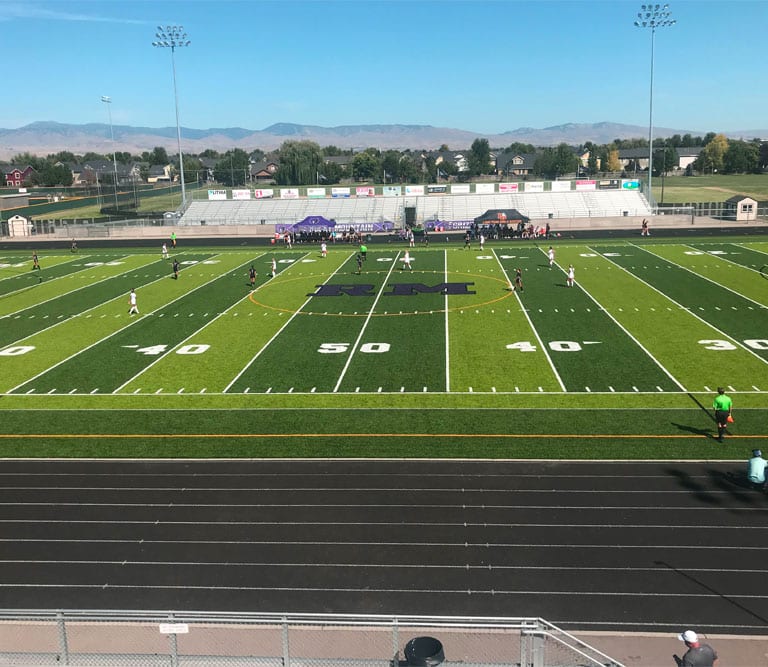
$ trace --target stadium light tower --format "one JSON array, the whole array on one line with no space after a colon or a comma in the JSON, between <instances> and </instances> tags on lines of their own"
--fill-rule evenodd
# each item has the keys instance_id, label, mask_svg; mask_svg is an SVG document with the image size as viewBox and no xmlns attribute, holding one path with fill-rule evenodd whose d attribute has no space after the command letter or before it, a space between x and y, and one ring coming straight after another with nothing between
<instances>
[{"instance_id":1,"label":"stadium light tower","mask_svg":"<svg viewBox=\"0 0 768 667\"><path fill-rule=\"evenodd\" d=\"M179 109L176 79L175 56L175 49L177 48L189 46L191 43L184 31L183 26L158 26L156 36L156 41L152 41L152 46L160 48L170 48L172 64L176 119L178 152L179 156L181 184L182 210L186 209L186 193L183 160L181 145L181 135L179 119Z\"/></svg>"},{"instance_id":2,"label":"stadium light tower","mask_svg":"<svg viewBox=\"0 0 768 667\"><path fill-rule=\"evenodd\" d=\"M653 85L655 32L657 28L668 27L673 25L677 22L672 19L668 4L643 4L634 23L635 27L649 28L651 33L650 87L649 106L649 156L648 179L648 196L649 204L653 207L652 182L653 156Z\"/></svg>"},{"instance_id":3,"label":"stadium light tower","mask_svg":"<svg viewBox=\"0 0 768 667\"><path fill-rule=\"evenodd\" d=\"M111 114L111 105L112 101L110 96L101 96L101 101L107 105L109 123L110 127L111 140L113 149L113 167L114 171L113 176L115 207L117 209L119 208L117 190L117 174L116 151L113 128Z\"/></svg>"}]
</instances>

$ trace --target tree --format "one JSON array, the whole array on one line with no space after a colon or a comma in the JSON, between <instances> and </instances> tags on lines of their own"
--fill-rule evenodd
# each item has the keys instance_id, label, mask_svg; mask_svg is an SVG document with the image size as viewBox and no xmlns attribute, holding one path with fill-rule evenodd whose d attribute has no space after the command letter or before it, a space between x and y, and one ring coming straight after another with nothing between
<instances>
[{"instance_id":1,"label":"tree","mask_svg":"<svg viewBox=\"0 0 768 667\"><path fill-rule=\"evenodd\" d=\"M740 140L729 141L728 148L723 157L723 171L728 174L741 173L755 173L759 172L759 149L757 145Z\"/></svg>"},{"instance_id":2,"label":"tree","mask_svg":"<svg viewBox=\"0 0 768 667\"><path fill-rule=\"evenodd\" d=\"M343 167L335 162L325 162L321 167L319 171L321 181L330 185L339 183L345 176L345 171Z\"/></svg>"},{"instance_id":3,"label":"tree","mask_svg":"<svg viewBox=\"0 0 768 667\"><path fill-rule=\"evenodd\" d=\"M150 166L160 165L163 166L171 163L166 150L164 147L154 147L153 151L148 154L146 161L149 162Z\"/></svg>"},{"instance_id":4,"label":"tree","mask_svg":"<svg viewBox=\"0 0 768 667\"><path fill-rule=\"evenodd\" d=\"M298 185L315 184L323 164L322 154L319 144L309 141L286 141L281 146L279 153L280 166L275 174L275 182L280 185Z\"/></svg>"},{"instance_id":5,"label":"tree","mask_svg":"<svg viewBox=\"0 0 768 667\"><path fill-rule=\"evenodd\" d=\"M203 166L199 158L191 155L185 155L184 160L184 165L185 183L195 183L206 180L202 172L206 171Z\"/></svg>"},{"instance_id":6,"label":"tree","mask_svg":"<svg viewBox=\"0 0 768 667\"><path fill-rule=\"evenodd\" d=\"M30 166L38 172L44 168L45 164L45 159L33 155L28 152L15 155L11 160L11 164L23 167Z\"/></svg>"},{"instance_id":7,"label":"tree","mask_svg":"<svg viewBox=\"0 0 768 667\"><path fill-rule=\"evenodd\" d=\"M603 171L610 172L616 172L621 171L622 167L619 158L619 152L617 148L612 148L607 151L605 162L603 164Z\"/></svg>"},{"instance_id":8,"label":"tree","mask_svg":"<svg viewBox=\"0 0 768 667\"><path fill-rule=\"evenodd\" d=\"M470 176L477 176L490 173L492 169L490 155L490 148L488 140L478 138L473 141L468 156L468 170Z\"/></svg>"},{"instance_id":9,"label":"tree","mask_svg":"<svg viewBox=\"0 0 768 667\"><path fill-rule=\"evenodd\" d=\"M676 150L671 146L666 147L654 152L654 161L655 175L667 174L670 171L675 169L679 163L679 157Z\"/></svg>"},{"instance_id":10,"label":"tree","mask_svg":"<svg viewBox=\"0 0 768 667\"><path fill-rule=\"evenodd\" d=\"M725 153L728 149L728 139L722 134L714 135L708 142L709 133L705 138L705 145L694 164L696 169L702 173L708 171L714 172L723 170Z\"/></svg>"},{"instance_id":11,"label":"tree","mask_svg":"<svg viewBox=\"0 0 768 667\"><path fill-rule=\"evenodd\" d=\"M353 178L360 181L374 180L383 175L382 171L381 161L377 155L378 151L369 148L362 152L357 154L353 159L352 164Z\"/></svg>"},{"instance_id":12,"label":"tree","mask_svg":"<svg viewBox=\"0 0 768 667\"><path fill-rule=\"evenodd\" d=\"M237 187L245 185L249 164L248 156L244 150L237 148L226 153L219 159L214 168L214 176L216 181L230 187ZM185 165L185 181L187 177L187 170Z\"/></svg>"},{"instance_id":13,"label":"tree","mask_svg":"<svg viewBox=\"0 0 768 667\"><path fill-rule=\"evenodd\" d=\"M402 182L402 172L400 163L402 155L397 151L389 150L383 153L381 162L382 172L382 176L387 175L383 182L393 182L396 180Z\"/></svg>"}]
</instances>

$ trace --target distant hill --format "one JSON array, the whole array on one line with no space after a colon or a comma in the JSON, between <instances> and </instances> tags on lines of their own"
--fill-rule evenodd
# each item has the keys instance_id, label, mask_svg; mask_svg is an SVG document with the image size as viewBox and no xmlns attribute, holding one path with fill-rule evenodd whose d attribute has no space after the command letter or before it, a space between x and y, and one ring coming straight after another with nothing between
<instances>
[{"instance_id":1,"label":"distant hill","mask_svg":"<svg viewBox=\"0 0 768 667\"><path fill-rule=\"evenodd\" d=\"M492 148L503 148L515 142L529 143L538 146L551 146L564 142L571 145L580 145L587 141L602 144L618 139L647 137L648 127L607 122L592 123L571 123L545 128L520 128L499 134L483 134L460 129L435 127L428 125L351 125L332 127L286 123L277 123L261 130L251 130L239 127L206 129L182 128L182 151L198 154L206 149L225 151L232 148L274 150L287 140L312 140L323 146L334 145L343 149L374 147L385 149L435 149L444 144L453 150L467 149L476 138L487 138ZM14 155L24 152L45 155L65 150L80 154L91 151L108 155L113 150L109 124L93 123L79 125L40 120L17 129L0 129L0 160L7 160ZM177 149L176 127L153 128L114 125L116 150L140 153L161 145L174 155ZM690 134L702 137L707 132L667 128L654 128L654 137ZM768 136L768 129L726 133L729 137L748 139Z\"/></svg>"}]
</instances>

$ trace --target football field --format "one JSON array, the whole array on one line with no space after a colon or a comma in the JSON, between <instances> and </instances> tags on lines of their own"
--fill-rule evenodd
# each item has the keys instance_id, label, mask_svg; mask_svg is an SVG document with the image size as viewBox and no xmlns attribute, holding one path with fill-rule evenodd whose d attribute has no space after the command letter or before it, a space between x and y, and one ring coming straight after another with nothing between
<instances>
[{"instance_id":1,"label":"football field","mask_svg":"<svg viewBox=\"0 0 768 667\"><path fill-rule=\"evenodd\" d=\"M324 259L317 246L181 249L167 261L148 249L39 252L41 271L33 270L30 255L6 252L0 259L0 391L4 413L1 446L6 454L93 454L113 439L111 454L170 455L404 455L484 456L539 454L546 438L568 443L572 450L591 438L609 456L612 447L630 445L630 454L687 455L710 443L713 424L708 409L718 385L733 396L737 422L732 435L745 439L743 449L759 445L768 428L768 283L759 270L768 263L768 242L740 239L630 242L556 241L554 265L547 258L549 242L520 242L467 249L460 243L411 248L398 244L372 244L359 271L355 246L333 246ZM129 315L128 294L135 289L140 314ZM575 267L575 286L567 286L568 265ZM258 272L254 289L247 278L251 265ZM524 289L510 289L519 269ZM171 272L174 258L181 266L178 281Z\"/></svg>"}]
</instances>

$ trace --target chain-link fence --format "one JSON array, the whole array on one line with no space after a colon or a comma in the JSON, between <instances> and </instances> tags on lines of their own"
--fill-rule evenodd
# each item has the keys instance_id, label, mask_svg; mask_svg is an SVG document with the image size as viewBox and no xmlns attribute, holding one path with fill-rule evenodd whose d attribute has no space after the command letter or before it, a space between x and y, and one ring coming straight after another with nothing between
<instances>
[{"instance_id":1,"label":"chain-link fence","mask_svg":"<svg viewBox=\"0 0 768 667\"><path fill-rule=\"evenodd\" d=\"M0 665L22 667L37 665L67 665L71 667L216 667L220 666L299 667L408 667L412 665L482 667L622 667L620 663L540 618L473 618L340 615L293 615L267 614L50 611L5 611L0 611Z\"/></svg>"}]
</instances>

